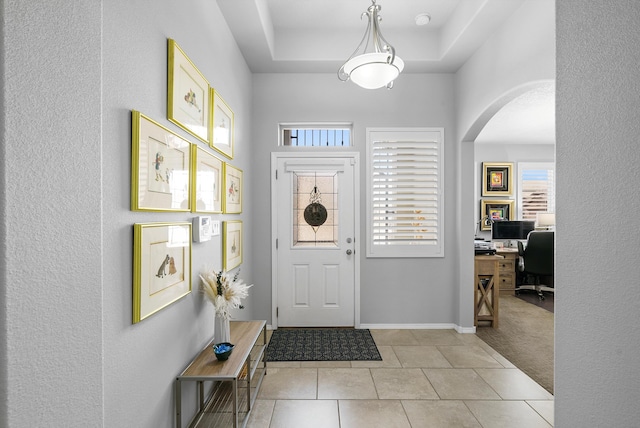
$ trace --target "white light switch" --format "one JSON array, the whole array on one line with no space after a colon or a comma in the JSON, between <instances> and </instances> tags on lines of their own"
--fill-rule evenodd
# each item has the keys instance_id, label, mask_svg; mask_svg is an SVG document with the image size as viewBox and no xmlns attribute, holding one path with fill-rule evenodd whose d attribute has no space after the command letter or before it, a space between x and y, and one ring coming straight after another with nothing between
<instances>
[{"instance_id":1,"label":"white light switch","mask_svg":"<svg viewBox=\"0 0 640 428\"><path fill-rule=\"evenodd\" d=\"M219 236L220 234L220 221L212 221L211 224L211 231L212 236Z\"/></svg>"}]
</instances>

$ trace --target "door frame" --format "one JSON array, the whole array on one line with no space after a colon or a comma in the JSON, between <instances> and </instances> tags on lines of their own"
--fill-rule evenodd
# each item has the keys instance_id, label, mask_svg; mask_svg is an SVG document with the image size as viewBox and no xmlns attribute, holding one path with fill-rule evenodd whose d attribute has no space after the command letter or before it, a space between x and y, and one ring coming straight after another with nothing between
<instances>
[{"instance_id":1,"label":"door frame","mask_svg":"<svg viewBox=\"0 0 640 428\"><path fill-rule=\"evenodd\" d=\"M277 233L276 218L278 207L278 201L276 177L277 162L281 159L296 159L341 158L350 159L354 167L354 181L353 185L354 211L354 259L354 328L360 328L360 256L361 252L360 237L360 154L356 152L344 152L340 151L328 152L317 152L297 153L291 152L271 152L271 225L272 285L272 291L271 328L275 330L278 326L277 312L278 298L278 252L276 246Z\"/></svg>"}]
</instances>

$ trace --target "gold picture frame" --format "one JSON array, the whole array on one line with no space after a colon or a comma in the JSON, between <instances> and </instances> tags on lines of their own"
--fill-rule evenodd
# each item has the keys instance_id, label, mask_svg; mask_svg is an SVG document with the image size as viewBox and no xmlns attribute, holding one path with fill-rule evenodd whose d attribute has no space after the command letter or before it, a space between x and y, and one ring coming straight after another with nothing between
<instances>
[{"instance_id":1,"label":"gold picture frame","mask_svg":"<svg viewBox=\"0 0 640 428\"><path fill-rule=\"evenodd\" d=\"M492 223L496 221L507 221L516 219L514 209L515 204L514 200L481 200L481 212L480 216L481 224L481 230L491 230Z\"/></svg>"},{"instance_id":2,"label":"gold picture frame","mask_svg":"<svg viewBox=\"0 0 640 428\"><path fill-rule=\"evenodd\" d=\"M222 198L223 178L224 162L212 154L194 144L192 152L193 166L192 181L191 185L192 193L191 197L192 203L192 212L211 213L222 213Z\"/></svg>"},{"instance_id":3,"label":"gold picture frame","mask_svg":"<svg viewBox=\"0 0 640 428\"><path fill-rule=\"evenodd\" d=\"M223 212L229 214L237 214L242 212L243 186L243 171L225 162L224 167L224 183Z\"/></svg>"},{"instance_id":4,"label":"gold picture frame","mask_svg":"<svg viewBox=\"0 0 640 428\"><path fill-rule=\"evenodd\" d=\"M137 323L175 302L191 292L191 222L176 222L174 223L140 223L134 224L133 295L133 324Z\"/></svg>"},{"instance_id":5,"label":"gold picture frame","mask_svg":"<svg viewBox=\"0 0 640 428\"><path fill-rule=\"evenodd\" d=\"M233 269L242 263L243 246L243 224L241 220L235 220L231 221L223 221L223 269L226 271Z\"/></svg>"},{"instance_id":6,"label":"gold picture frame","mask_svg":"<svg viewBox=\"0 0 640 428\"><path fill-rule=\"evenodd\" d=\"M210 128L210 87L208 81L173 39L168 39L168 81L167 104L167 119L206 143L208 143Z\"/></svg>"},{"instance_id":7,"label":"gold picture frame","mask_svg":"<svg viewBox=\"0 0 640 428\"><path fill-rule=\"evenodd\" d=\"M211 108L210 106L211 118L211 125L209 141L211 147L231 159L233 158L234 132L234 115L233 111L217 91L211 88L210 92Z\"/></svg>"},{"instance_id":8,"label":"gold picture frame","mask_svg":"<svg viewBox=\"0 0 640 428\"><path fill-rule=\"evenodd\" d=\"M191 177L191 143L177 134L153 120L138 111L132 110L132 156L131 207L132 211L189 211L191 207L190 195Z\"/></svg>"},{"instance_id":9,"label":"gold picture frame","mask_svg":"<svg viewBox=\"0 0 640 428\"><path fill-rule=\"evenodd\" d=\"M513 191L513 163L509 163L483 162L482 189L482 196L487 196L512 195Z\"/></svg>"}]
</instances>

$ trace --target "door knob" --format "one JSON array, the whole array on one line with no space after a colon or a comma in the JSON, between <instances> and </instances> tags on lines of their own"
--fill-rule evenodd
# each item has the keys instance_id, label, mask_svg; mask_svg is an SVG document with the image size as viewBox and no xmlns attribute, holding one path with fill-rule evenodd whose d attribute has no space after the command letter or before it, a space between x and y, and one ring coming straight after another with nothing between
<instances>
[{"instance_id":1,"label":"door knob","mask_svg":"<svg viewBox=\"0 0 640 428\"><path fill-rule=\"evenodd\" d=\"M351 249L347 249L346 252L347 255L351 255L352 254L352 250Z\"/></svg>"}]
</instances>

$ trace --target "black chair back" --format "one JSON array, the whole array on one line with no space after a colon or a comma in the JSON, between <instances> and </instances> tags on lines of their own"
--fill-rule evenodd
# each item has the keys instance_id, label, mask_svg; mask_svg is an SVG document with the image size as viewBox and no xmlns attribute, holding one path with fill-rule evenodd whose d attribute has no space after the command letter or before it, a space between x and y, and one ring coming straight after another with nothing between
<instances>
[{"instance_id":1,"label":"black chair back","mask_svg":"<svg viewBox=\"0 0 640 428\"><path fill-rule=\"evenodd\" d=\"M525 273L537 275L554 275L554 231L533 231L528 235L527 244L521 254L524 262L524 269Z\"/></svg>"}]
</instances>

